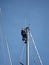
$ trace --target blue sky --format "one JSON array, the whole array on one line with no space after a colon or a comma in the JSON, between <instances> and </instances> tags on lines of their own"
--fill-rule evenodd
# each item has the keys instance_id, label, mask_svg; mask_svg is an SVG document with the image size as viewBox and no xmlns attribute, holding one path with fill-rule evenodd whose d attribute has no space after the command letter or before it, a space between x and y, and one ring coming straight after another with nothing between
<instances>
[{"instance_id":1,"label":"blue sky","mask_svg":"<svg viewBox=\"0 0 49 65\"><path fill-rule=\"evenodd\" d=\"M30 29L35 40L36 45L39 51L41 58L43 62L43 65L49 65L49 0L0 0L0 4L1 12L2 15L0 15L0 65L4 65L4 64L6 65L10 65L8 54L6 46L5 37L5 33L6 35L10 51L12 61L13 65L20 65L19 62L21 57L21 53L24 46L24 50L22 56L23 61L22 61L25 65L25 45L21 39L21 28L29 25L30 23ZM33 57L32 55L34 54L35 62L36 60L36 65L40 65L38 58L36 54L36 50L35 52L34 47L30 38L30 65L33 65L34 63L32 56ZM25 19L26 17L26 21Z\"/></svg>"}]
</instances>

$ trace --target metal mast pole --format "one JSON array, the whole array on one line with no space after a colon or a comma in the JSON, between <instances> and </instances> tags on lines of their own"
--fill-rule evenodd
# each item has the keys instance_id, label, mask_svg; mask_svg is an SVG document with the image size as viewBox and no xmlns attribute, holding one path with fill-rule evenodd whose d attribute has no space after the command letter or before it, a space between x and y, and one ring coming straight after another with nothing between
<instances>
[{"instance_id":1,"label":"metal mast pole","mask_svg":"<svg viewBox=\"0 0 49 65\"><path fill-rule=\"evenodd\" d=\"M28 38L26 45L26 65L29 65L29 30L27 34Z\"/></svg>"}]
</instances>

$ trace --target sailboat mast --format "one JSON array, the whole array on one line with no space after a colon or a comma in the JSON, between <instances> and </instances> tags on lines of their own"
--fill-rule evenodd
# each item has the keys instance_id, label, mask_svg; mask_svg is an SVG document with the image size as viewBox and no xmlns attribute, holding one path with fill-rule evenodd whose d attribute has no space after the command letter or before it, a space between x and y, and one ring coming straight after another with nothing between
<instances>
[{"instance_id":1,"label":"sailboat mast","mask_svg":"<svg viewBox=\"0 0 49 65\"><path fill-rule=\"evenodd\" d=\"M26 65L29 65L29 31L27 37L28 35L28 38L26 46Z\"/></svg>"}]
</instances>

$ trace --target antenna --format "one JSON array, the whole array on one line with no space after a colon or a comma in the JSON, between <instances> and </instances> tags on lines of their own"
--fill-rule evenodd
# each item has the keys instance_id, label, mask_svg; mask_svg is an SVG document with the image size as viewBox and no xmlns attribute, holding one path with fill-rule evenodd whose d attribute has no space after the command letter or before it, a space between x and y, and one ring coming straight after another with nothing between
<instances>
[{"instance_id":1,"label":"antenna","mask_svg":"<svg viewBox=\"0 0 49 65\"><path fill-rule=\"evenodd\" d=\"M26 15L25 17L25 28L26 26Z\"/></svg>"}]
</instances>

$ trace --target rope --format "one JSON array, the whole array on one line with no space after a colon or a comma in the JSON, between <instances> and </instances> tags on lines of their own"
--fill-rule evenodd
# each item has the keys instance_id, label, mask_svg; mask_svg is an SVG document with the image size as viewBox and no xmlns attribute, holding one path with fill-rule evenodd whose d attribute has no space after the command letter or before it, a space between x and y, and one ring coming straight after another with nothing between
<instances>
[{"instance_id":1,"label":"rope","mask_svg":"<svg viewBox=\"0 0 49 65\"><path fill-rule=\"evenodd\" d=\"M39 59L41 65L43 65L42 61L37 48L35 44L35 42L32 36L31 32L30 31L30 35L32 39L33 43L34 46L37 53L37 55Z\"/></svg>"}]
</instances>

